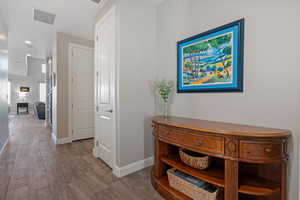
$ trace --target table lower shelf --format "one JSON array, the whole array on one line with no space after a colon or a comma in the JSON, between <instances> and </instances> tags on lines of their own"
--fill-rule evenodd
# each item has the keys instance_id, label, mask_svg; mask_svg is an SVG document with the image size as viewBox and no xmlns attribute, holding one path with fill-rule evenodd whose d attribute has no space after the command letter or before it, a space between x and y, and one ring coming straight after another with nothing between
<instances>
[{"instance_id":1,"label":"table lower shelf","mask_svg":"<svg viewBox=\"0 0 300 200\"><path fill-rule=\"evenodd\" d=\"M178 191L170 186L168 180L167 176L165 176L159 179L154 179L156 178L152 177L152 183L155 189L167 200L193 200L193 199ZM239 200L250 200L253 198L243 197L239 197ZM223 200L225 199L221 196L216 200Z\"/></svg>"},{"instance_id":2,"label":"table lower shelf","mask_svg":"<svg viewBox=\"0 0 300 200\"><path fill-rule=\"evenodd\" d=\"M168 200L193 200L193 199L178 191L171 187L169 184L167 176L165 176L159 179L156 179L152 174L152 184L157 191L165 198Z\"/></svg>"},{"instance_id":3,"label":"table lower shelf","mask_svg":"<svg viewBox=\"0 0 300 200\"><path fill-rule=\"evenodd\" d=\"M179 170L204 181L226 189L224 182L224 169L216 168L211 167L205 170L198 170L188 166L181 161L178 157L164 157L160 160L164 163ZM280 192L280 185L272 181L267 180L263 178L255 176L248 176L244 175L244 176L240 178L239 189L239 193L257 196L270 196L276 193ZM161 181L164 183L164 180Z\"/></svg>"}]
</instances>

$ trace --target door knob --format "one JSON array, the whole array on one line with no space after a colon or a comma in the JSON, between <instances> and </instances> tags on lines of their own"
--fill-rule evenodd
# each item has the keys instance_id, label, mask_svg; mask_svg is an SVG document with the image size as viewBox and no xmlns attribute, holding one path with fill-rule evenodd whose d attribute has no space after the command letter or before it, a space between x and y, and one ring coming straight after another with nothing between
<instances>
[{"instance_id":1,"label":"door knob","mask_svg":"<svg viewBox=\"0 0 300 200\"><path fill-rule=\"evenodd\" d=\"M107 112L113 113L113 110L111 109L109 110L104 111Z\"/></svg>"}]
</instances>

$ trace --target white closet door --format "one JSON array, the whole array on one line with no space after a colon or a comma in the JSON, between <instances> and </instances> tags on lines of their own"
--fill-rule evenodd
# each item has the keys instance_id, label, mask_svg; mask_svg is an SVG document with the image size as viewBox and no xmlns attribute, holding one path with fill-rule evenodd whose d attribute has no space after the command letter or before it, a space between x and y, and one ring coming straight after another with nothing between
<instances>
[{"instance_id":1,"label":"white closet door","mask_svg":"<svg viewBox=\"0 0 300 200\"><path fill-rule=\"evenodd\" d=\"M96 31L96 77L96 120L95 118L96 124L96 141L95 148L99 157L112 168L114 167L115 139L116 132L115 97L116 86L115 81L116 56L115 23L115 15L114 11L110 11L104 18L101 22L97 24Z\"/></svg>"}]
</instances>

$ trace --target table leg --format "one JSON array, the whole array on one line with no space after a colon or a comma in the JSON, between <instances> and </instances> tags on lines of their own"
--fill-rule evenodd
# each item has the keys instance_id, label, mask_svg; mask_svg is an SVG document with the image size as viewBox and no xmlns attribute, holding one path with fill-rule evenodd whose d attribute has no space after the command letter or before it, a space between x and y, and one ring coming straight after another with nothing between
<instances>
[{"instance_id":1,"label":"table leg","mask_svg":"<svg viewBox=\"0 0 300 200\"><path fill-rule=\"evenodd\" d=\"M287 161L283 161L281 164L281 200L286 200L287 198Z\"/></svg>"},{"instance_id":2,"label":"table leg","mask_svg":"<svg viewBox=\"0 0 300 200\"><path fill-rule=\"evenodd\" d=\"M225 200L238 200L238 192L239 186L238 179L239 165L238 161L231 160L227 160L226 158L225 163Z\"/></svg>"}]
</instances>

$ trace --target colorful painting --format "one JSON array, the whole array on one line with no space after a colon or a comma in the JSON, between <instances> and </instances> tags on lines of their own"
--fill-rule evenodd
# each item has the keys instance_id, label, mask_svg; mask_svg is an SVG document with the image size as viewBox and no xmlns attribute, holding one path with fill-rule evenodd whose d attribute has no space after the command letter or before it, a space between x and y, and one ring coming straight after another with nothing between
<instances>
[{"instance_id":1,"label":"colorful painting","mask_svg":"<svg viewBox=\"0 0 300 200\"><path fill-rule=\"evenodd\" d=\"M243 31L244 19L237 21L187 39L182 41L178 42L178 92L200 92L243 91Z\"/></svg>"}]
</instances>

